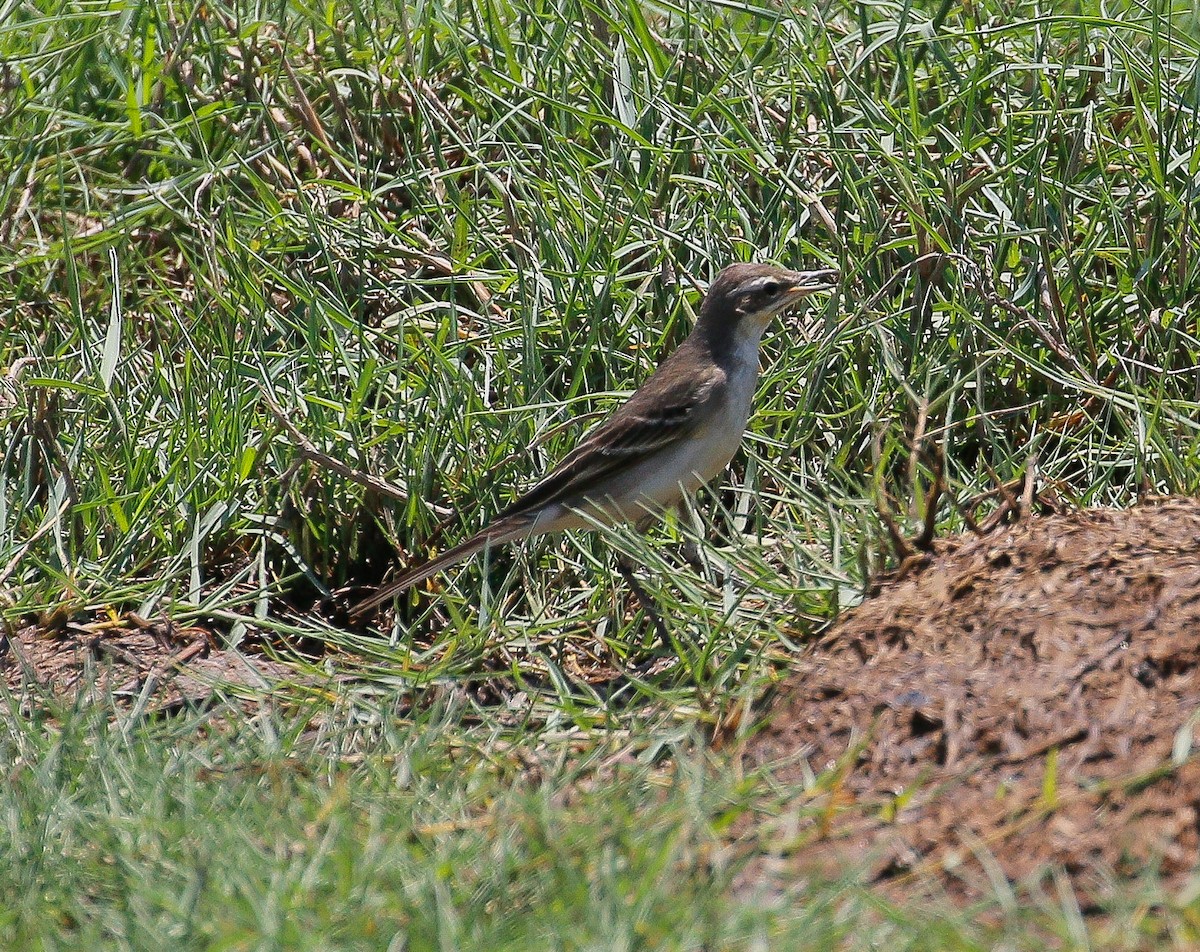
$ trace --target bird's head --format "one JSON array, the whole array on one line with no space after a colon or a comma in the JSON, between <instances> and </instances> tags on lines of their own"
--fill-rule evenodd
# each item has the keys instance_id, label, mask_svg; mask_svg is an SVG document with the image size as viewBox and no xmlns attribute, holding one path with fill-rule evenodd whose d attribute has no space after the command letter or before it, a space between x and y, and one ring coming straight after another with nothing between
<instances>
[{"instance_id":1,"label":"bird's head","mask_svg":"<svg viewBox=\"0 0 1200 952\"><path fill-rule=\"evenodd\" d=\"M734 264L723 269L712 283L701 307L700 324L709 326L711 330L741 337L752 335L755 341L775 315L797 304L804 298L816 292L831 290L838 284L839 272L835 269L794 271L763 264Z\"/></svg>"}]
</instances>

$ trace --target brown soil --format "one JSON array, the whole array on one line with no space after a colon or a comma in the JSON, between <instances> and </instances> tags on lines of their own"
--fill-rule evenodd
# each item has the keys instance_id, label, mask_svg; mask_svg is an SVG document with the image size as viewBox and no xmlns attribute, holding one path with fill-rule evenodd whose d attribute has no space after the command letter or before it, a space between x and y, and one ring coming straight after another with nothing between
<instances>
[{"instance_id":1,"label":"brown soil","mask_svg":"<svg viewBox=\"0 0 1200 952\"><path fill-rule=\"evenodd\" d=\"M1067 872L1085 904L1103 899L1106 882L1154 867L1169 889L1183 885L1197 868L1200 839L1200 761L1189 753L1200 739L1200 553L1200 501L1170 497L1124 511L1097 510L1027 519L989 533L939 541L934 552L841 619L784 681L765 728L746 746L747 766L775 764L775 775L793 782L835 766L807 799L785 805L784 816L760 823L757 839L772 869L792 877L810 866L867 862L874 881L897 884L930 874L964 900L994 896L998 873L1017 883L1056 867Z\"/></svg>"},{"instance_id":2,"label":"brown soil","mask_svg":"<svg viewBox=\"0 0 1200 952\"><path fill-rule=\"evenodd\" d=\"M111 697L120 706L138 704L144 713L165 713L187 706L203 706L215 700L222 692L247 688L259 691L280 681L295 679L295 671L261 656L219 649L215 635L203 628L180 628L165 622L149 622L132 614L85 623L69 621L46 626L28 626L0 639L0 673L11 695L29 711L43 706L48 697L74 703L79 701L102 702Z\"/></svg>"}]
</instances>

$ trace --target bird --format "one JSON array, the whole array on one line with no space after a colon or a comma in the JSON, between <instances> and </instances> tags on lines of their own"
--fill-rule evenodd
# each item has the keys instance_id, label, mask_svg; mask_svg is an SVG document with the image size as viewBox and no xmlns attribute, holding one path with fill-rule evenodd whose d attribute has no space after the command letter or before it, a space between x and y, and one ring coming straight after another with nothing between
<instances>
[{"instance_id":1,"label":"bird","mask_svg":"<svg viewBox=\"0 0 1200 952\"><path fill-rule=\"evenodd\" d=\"M358 617L428 578L482 550L537 535L630 521L642 530L685 497L723 472L738 449L748 422L758 378L760 341L771 320L813 293L834 290L840 277L837 269L797 271L760 263L735 263L723 268L709 286L692 331L628 400L592 430L536 484L474 534L436 557L417 563L354 607L352 614Z\"/></svg>"}]
</instances>

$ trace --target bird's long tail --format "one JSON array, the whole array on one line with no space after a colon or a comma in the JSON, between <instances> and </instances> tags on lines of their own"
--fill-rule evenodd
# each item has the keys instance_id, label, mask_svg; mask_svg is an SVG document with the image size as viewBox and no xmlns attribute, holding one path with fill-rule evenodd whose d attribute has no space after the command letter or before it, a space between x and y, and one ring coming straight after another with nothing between
<instances>
[{"instance_id":1,"label":"bird's long tail","mask_svg":"<svg viewBox=\"0 0 1200 952\"><path fill-rule=\"evenodd\" d=\"M466 559L490 545L499 545L528 535L530 521L524 518L507 518L494 522L466 540L434 558L410 567L392 582L382 587L379 591L355 605L351 613L352 617L364 614L448 567Z\"/></svg>"}]
</instances>

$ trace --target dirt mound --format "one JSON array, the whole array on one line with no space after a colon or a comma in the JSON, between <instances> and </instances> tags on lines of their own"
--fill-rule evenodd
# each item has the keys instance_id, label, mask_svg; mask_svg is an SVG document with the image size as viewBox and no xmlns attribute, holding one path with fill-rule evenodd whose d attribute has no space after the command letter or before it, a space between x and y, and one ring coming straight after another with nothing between
<instances>
[{"instance_id":1,"label":"dirt mound","mask_svg":"<svg viewBox=\"0 0 1200 952\"><path fill-rule=\"evenodd\" d=\"M27 711L41 707L48 696L72 703L114 701L119 705L140 705L145 712L167 713L186 706L204 706L224 692L245 688L258 691L296 676L288 667L259 655L219 648L219 639L213 632L199 627L181 628L164 621L152 622L131 614L88 622L57 620L51 627L27 626L7 636L0 634L0 674L9 692Z\"/></svg>"},{"instance_id":2,"label":"dirt mound","mask_svg":"<svg viewBox=\"0 0 1200 952\"><path fill-rule=\"evenodd\" d=\"M745 755L750 766L779 762L777 776L793 781L838 764L829 782L783 820L792 838L784 866L868 859L877 882L932 873L965 899L994 895L997 870L1017 882L1055 864L1071 875L1081 896L1102 900L1106 878L1157 867L1169 887L1182 885L1197 866L1200 839L1200 762L1191 753L1200 733L1200 502L1170 497L1124 511L1098 510L1028 519L989 533L940 541L932 554L840 620L784 681L766 727L749 742ZM769 826L759 830L761 844L778 843Z\"/></svg>"}]
</instances>

